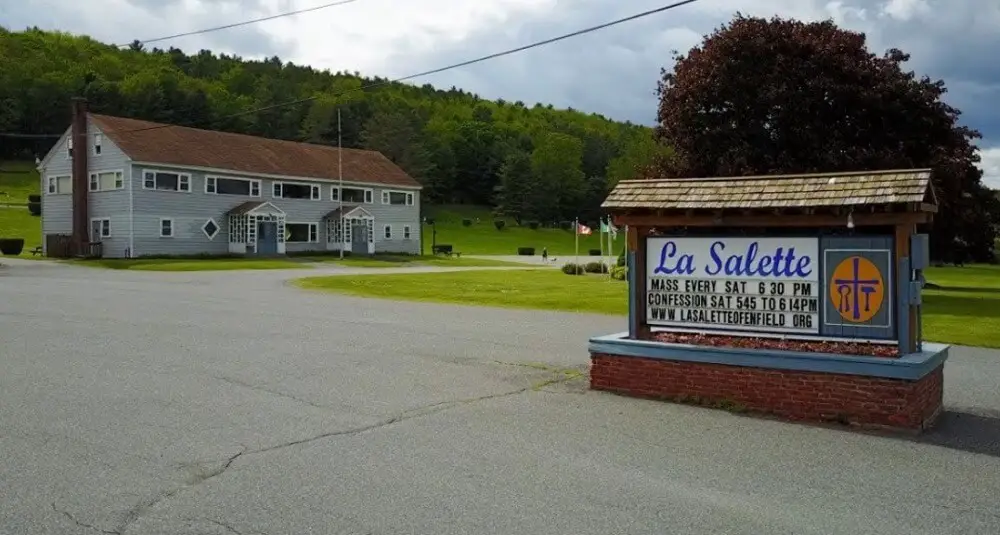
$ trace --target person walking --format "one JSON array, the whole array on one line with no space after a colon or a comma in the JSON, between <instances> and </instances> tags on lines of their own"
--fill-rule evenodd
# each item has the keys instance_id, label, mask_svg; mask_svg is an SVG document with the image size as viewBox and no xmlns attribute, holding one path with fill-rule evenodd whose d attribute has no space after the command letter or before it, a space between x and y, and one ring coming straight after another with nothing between
<instances>
[{"instance_id":1,"label":"person walking","mask_svg":"<svg viewBox=\"0 0 1000 535\"><path fill-rule=\"evenodd\" d=\"M547 248L545 247L543 247L542 253L542 257L543 263L547 262L548 261L548 257Z\"/></svg>"}]
</instances>

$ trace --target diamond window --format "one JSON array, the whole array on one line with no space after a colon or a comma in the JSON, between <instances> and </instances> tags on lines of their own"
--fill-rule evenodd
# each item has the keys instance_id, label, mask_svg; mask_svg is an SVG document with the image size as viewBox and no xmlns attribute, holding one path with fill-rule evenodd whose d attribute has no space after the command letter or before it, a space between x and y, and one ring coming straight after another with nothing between
<instances>
[{"instance_id":1,"label":"diamond window","mask_svg":"<svg viewBox=\"0 0 1000 535\"><path fill-rule=\"evenodd\" d=\"M203 232L211 241L218 234L220 229L216 222L212 219L209 219L202 227Z\"/></svg>"}]
</instances>

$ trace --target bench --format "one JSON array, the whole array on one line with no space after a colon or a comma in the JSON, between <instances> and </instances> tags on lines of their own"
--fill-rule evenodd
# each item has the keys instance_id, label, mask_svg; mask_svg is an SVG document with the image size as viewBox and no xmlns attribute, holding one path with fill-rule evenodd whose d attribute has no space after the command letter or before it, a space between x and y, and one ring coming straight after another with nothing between
<instances>
[{"instance_id":1,"label":"bench","mask_svg":"<svg viewBox=\"0 0 1000 535\"><path fill-rule=\"evenodd\" d=\"M43 250L42 246L37 246L30 251L33 257L34 256L41 255L43 251Z\"/></svg>"},{"instance_id":2,"label":"bench","mask_svg":"<svg viewBox=\"0 0 1000 535\"><path fill-rule=\"evenodd\" d=\"M434 255L442 255L450 257L454 256L459 258L462 254L453 250L453 246L449 244L443 244L439 245L435 245L431 248Z\"/></svg>"}]
</instances>

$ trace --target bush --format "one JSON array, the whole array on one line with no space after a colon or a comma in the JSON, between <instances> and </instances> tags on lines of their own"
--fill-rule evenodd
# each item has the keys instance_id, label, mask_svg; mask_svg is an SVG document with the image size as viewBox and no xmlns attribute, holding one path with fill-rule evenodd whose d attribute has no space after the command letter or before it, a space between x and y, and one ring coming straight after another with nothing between
<instances>
[{"instance_id":1,"label":"bush","mask_svg":"<svg viewBox=\"0 0 1000 535\"><path fill-rule=\"evenodd\" d=\"M604 263L598 262L591 262L584 265L584 270L588 273L608 273L608 267Z\"/></svg>"},{"instance_id":2,"label":"bush","mask_svg":"<svg viewBox=\"0 0 1000 535\"><path fill-rule=\"evenodd\" d=\"M529 228L533 230L537 230L539 227L539 222L537 221L529 221L528 224Z\"/></svg>"},{"instance_id":3,"label":"bush","mask_svg":"<svg viewBox=\"0 0 1000 535\"><path fill-rule=\"evenodd\" d=\"M521 256L533 256L535 253L535 248L531 247L519 247L517 250L517 254Z\"/></svg>"},{"instance_id":4,"label":"bush","mask_svg":"<svg viewBox=\"0 0 1000 535\"><path fill-rule=\"evenodd\" d=\"M472 220L470 219L462 219L462 225L466 227L470 227L472 224Z\"/></svg>"},{"instance_id":5,"label":"bush","mask_svg":"<svg viewBox=\"0 0 1000 535\"><path fill-rule=\"evenodd\" d=\"M433 218L425 218L425 223L428 225L434 225L435 223L435 219Z\"/></svg>"},{"instance_id":6,"label":"bush","mask_svg":"<svg viewBox=\"0 0 1000 535\"><path fill-rule=\"evenodd\" d=\"M32 216L41 216L41 202L29 202L27 207L29 211Z\"/></svg>"},{"instance_id":7,"label":"bush","mask_svg":"<svg viewBox=\"0 0 1000 535\"><path fill-rule=\"evenodd\" d=\"M2 238L0 241L0 251L3 255L12 256L20 255L24 247L24 238Z\"/></svg>"},{"instance_id":8,"label":"bush","mask_svg":"<svg viewBox=\"0 0 1000 535\"><path fill-rule=\"evenodd\" d=\"M611 278L614 280L619 280L623 281L627 279L627 268L623 266L613 266L610 271Z\"/></svg>"},{"instance_id":9,"label":"bush","mask_svg":"<svg viewBox=\"0 0 1000 535\"><path fill-rule=\"evenodd\" d=\"M493 223L497 230L503 230L505 226L505 221L501 219L495 219Z\"/></svg>"},{"instance_id":10,"label":"bush","mask_svg":"<svg viewBox=\"0 0 1000 535\"><path fill-rule=\"evenodd\" d=\"M618 257L616 265L619 267L625 267L626 265L626 253L624 249L623 250Z\"/></svg>"},{"instance_id":11,"label":"bush","mask_svg":"<svg viewBox=\"0 0 1000 535\"><path fill-rule=\"evenodd\" d=\"M28 202L31 203L40 203L41 201L41 195L37 194L30 194L28 197Z\"/></svg>"},{"instance_id":12,"label":"bush","mask_svg":"<svg viewBox=\"0 0 1000 535\"><path fill-rule=\"evenodd\" d=\"M572 263L568 263L561 267L562 272L569 275L583 275L585 272L584 267L577 264Z\"/></svg>"},{"instance_id":13,"label":"bush","mask_svg":"<svg viewBox=\"0 0 1000 535\"><path fill-rule=\"evenodd\" d=\"M599 249L590 249L587 253L591 256L601 256L603 251Z\"/></svg>"}]
</instances>

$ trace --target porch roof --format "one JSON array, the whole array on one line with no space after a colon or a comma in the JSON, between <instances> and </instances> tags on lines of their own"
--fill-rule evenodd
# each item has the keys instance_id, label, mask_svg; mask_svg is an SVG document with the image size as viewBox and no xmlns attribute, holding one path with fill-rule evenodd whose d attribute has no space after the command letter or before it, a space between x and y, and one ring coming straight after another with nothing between
<instances>
[{"instance_id":1,"label":"porch roof","mask_svg":"<svg viewBox=\"0 0 1000 535\"><path fill-rule=\"evenodd\" d=\"M269 206L274 212L282 213L283 215L284 212L269 202L265 201L246 201L234 207L227 212L227 215L246 215L256 211L265 206Z\"/></svg>"},{"instance_id":2,"label":"porch roof","mask_svg":"<svg viewBox=\"0 0 1000 535\"><path fill-rule=\"evenodd\" d=\"M330 219L328 220L338 219L342 217L349 217L353 215L357 215L368 218L373 218L372 214L359 205L344 205L333 210L326 214L322 219Z\"/></svg>"}]
</instances>

